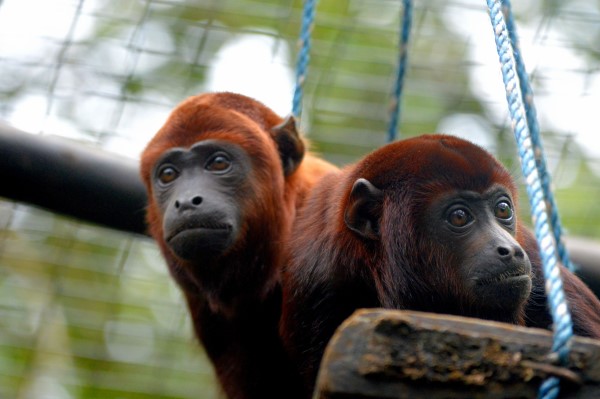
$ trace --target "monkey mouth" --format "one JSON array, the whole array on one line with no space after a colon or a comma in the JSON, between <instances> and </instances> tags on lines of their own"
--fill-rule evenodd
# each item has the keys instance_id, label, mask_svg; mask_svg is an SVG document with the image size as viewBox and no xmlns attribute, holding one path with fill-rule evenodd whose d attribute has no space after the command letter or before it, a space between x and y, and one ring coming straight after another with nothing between
<instances>
[{"instance_id":1,"label":"monkey mouth","mask_svg":"<svg viewBox=\"0 0 600 399\"><path fill-rule=\"evenodd\" d=\"M175 255L183 260L192 261L196 261L221 254L231 247L235 237L233 225L225 223L199 223L201 224L185 225L173 232L166 241L168 246Z\"/></svg>"},{"instance_id":2,"label":"monkey mouth","mask_svg":"<svg viewBox=\"0 0 600 399\"><path fill-rule=\"evenodd\" d=\"M523 280L524 281L530 279L530 275L529 274L519 270L512 271L508 271L501 273L497 274L493 276L482 278L477 278L476 283L478 285L495 285L501 283L515 283Z\"/></svg>"},{"instance_id":3,"label":"monkey mouth","mask_svg":"<svg viewBox=\"0 0 600 399\"><path fill-rule=\"evenodd\" d=\"M174 231L167 239L166 241L170 241L176 237L182 234L191 233L191 234L204 232L211 233L222 233L224 232L229 233L232 229L232 225L227 223L212 222L212 223L187 224Z\"/></svg>"},{"instance_id":4,"label":"monkey mouth","mask_svg":"<svg viewBox=\"0 0 600 399\"><path fill-rule=\"evenodd\" d=\"M498 309L503 311L510 310L515 310L525 302L531 293L532 283L531 275L527 267L517 267L495 273L487 273L474 279L472 288L474 296L478 302L478 306L485 309Z\"/></svg>"}]
</instances>

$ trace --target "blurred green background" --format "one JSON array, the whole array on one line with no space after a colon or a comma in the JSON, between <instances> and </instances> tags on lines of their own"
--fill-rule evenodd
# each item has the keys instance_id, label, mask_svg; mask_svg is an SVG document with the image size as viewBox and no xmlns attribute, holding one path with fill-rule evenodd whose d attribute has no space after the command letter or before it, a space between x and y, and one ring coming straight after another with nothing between
<instances>
[{"instance_id":1,"label":"blurred green background","mask_svg":"<svg viewBox=\"0 0 600 399\"><path fill-rule=\"evenodd\" d=\"M283 115L290 113L297 39L301 21L301 0L55 0L0 0L0 118L29 133L61 135L135 160L172 108L187 96L210 90L230 90L253 96ZM157 247L148 239L102 228L3 199L0 203L0 398L214 398L219 396L211 366L195 341L180 293L169 277ZM563 223L569 235L600 239L600 141L596 118L600 108L600 1L513 1L525 61L531 75L548 159ZM520 171L510 128L491 26L484 0L444 1L415 1L413 29L402 109L401 138L428 132L457 134L479 143L497 155L519 179ZM384 144L390 93L394 79L402 2L398 0L321 0L318 4L311 63L306 83L302 126L317 153L341 166ZM524 195L521 209L528 220Z\"/></svg>"}]
</instances>

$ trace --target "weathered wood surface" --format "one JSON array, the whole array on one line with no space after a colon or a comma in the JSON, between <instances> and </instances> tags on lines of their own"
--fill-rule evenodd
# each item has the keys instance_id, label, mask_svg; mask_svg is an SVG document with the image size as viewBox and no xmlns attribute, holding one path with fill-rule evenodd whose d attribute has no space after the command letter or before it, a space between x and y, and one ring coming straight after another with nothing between
<instances>
[{"instance_id":1,"label":"weathered wood surface","mask_svg":"<svg viewBox=\"0 0 600 399\"><path fill-rule=\"evenodd\" d=\"M325 353L314 397L319 399L346 398L536 398L540 384L547 376L562 376L560 398L600 398L600 341L577 337L574 341L567 367L554 366L548 357L552 341L551 332L474 319L407 311L371 309L358 311L341 326L332 339Z\"/></svg>"}]
</instances>

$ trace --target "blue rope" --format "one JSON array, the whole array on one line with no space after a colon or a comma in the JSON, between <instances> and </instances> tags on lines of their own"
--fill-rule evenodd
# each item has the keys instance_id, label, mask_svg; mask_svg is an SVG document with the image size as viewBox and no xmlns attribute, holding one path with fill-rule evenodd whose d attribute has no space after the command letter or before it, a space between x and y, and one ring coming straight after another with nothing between
<instances>
[{"instance_id":1,"label":"blue rope","mask_svg":"<svg viewBox=\"0 0 600 399\"><path fill-rule=\"evenodd\" d=\"M299 41L300 49L297 60L296 69L295 89L293 98L292 111L293 116L299 118L302 111L303 85L306 77L310 57L311 35L313 29L315 14L315 6L316 0L305 0L304 3L301 31Z\"/></svg>"},{"instance_id":2,"label":"blue rope","mask_svg":"<svg viewBox=\"0 0 600 399\"><path fill-rule=\"evenodd\" d=\"M503 11L506 21L506 25L511 44L513 48L515 61L526 115L535 157L536 165L541 179L541 183L545 199L549 208L551 222L559 256L562 262L569 270L574 271L575 268L570 259L568 251L562 238L563 233L557 206L551 187L551 176L547 169L544 155L543 146L537 119L537 114L533 99L533 94L519 46L519 42L510 0L503 0Z\"/></svg>"},{"instance_id":3,"label":"blue rope","mask_svg":"<svg viewBox=\"0 0 600 399\"><path fill-rule=\"evenodd\" d=\"M505 87L511 120L519 151L523 175L527 184L527 191L530 203L535 233L540 249L543 271L546 282L546 288L550 310L553 322L554 337L552 351L563 364L567 361L571 339L573 335L571 316L566 302L556 256L556 250L549 226L547 208L543 196L543 191L535 159L533 142L525 118L521 92L516 76L514 55L502 13L500 0L487 0L491 20L494 30L497 50L501 64L502 77ZM538 398L551 399L557 397L559 390L559 379L553 377L546 380L541 386L538 394Z\"/></svg>"},{"instance_id":4,"label":"blue rope","mask_svg":"<svg viewBox=\"0 0 600 399\"><path fill-rule=\"evenodd\" d=\"M390 118L387 137L389 143L395 140L397 135L397 128L401 115L400 105L405 73L407 68L407 62L408 44L412 22L412 0L403 0L403 6L402 27L400 32L399 51L399 55L396 79L392 96L390 108Z\"/></svg>"}]
</instances>

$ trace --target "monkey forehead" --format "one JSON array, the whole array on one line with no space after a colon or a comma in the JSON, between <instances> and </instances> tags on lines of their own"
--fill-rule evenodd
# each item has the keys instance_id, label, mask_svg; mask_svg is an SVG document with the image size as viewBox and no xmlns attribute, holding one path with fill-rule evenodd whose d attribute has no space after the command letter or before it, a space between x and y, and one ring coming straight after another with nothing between
<instances>
[{"instance_id":1,"label":"monkey forehead","mask_svg":"<svg viewBox=\"0 0 600 399\"><path fill-rule=\"evenodd\" d=\"M504 185L514 193L515 189L514 182L510 174L498 160L487 151L471 142L454 136L439 134L433 134L415 137L389 144L372 153L359 163L356 171L359 177L363 177L367 179L377 187L383 189L390 186L408 184L415 189L425 189L429 186L432 190L455 189L481 191L485 190L495 183Z\"/></svg>"},{"instance_id":2,"label":"monkey forehead","mask_svg":"<svg viewBox=\"0 0 600 399\"><path fill-rule=\"evenodd\" d=\"M236 110L204 103L185 103L174 110L165 124L152 141L165 142L174 142L183 147L189 147L201 140L212 138L234 141L242 146L250 149L256 146L263 147L271 143L271 138L268 132L255 121L246 115Z\"/></svg>"},{"instance_id":3,"label":"monkey forehead","mask_svg":"<svg viewBox=\"0 0 600 399\"><path fill-rule=\"evenodd\" d=\"M216 97L213 95L203 95L194 97L183 102L172 112L167 121L147 145L142 155L141 173L144 178L148 175L154 164L165 150L175 147L189 148L200 141L211 139L227 141L235 143L246 150L253 160L260 163L272 163L279 166L278 152L274 141L267 130L269 125L261 126L252 118L236 109L226 108L219 102L214 103L206 100ZM257 120L263 123L271 123L270 119L257 116ZM280 118L273 114L273 124L281 122ZM272 112L267 109L265 113Z\"/></svg>"}]
</instances>

